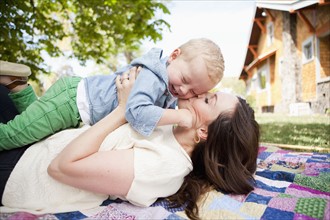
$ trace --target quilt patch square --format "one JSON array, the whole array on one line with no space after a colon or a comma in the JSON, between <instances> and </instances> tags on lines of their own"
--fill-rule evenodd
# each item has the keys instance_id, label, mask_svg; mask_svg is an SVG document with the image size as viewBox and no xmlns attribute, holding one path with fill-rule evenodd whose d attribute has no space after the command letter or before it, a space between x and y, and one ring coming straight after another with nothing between
<instances>
[{"instance_id":1,"label":"quilt patch square","mask_svg":"<svg viewBox=\"0 0 330 220\"><path fill-rule=\"evenodd\" d=\"M286 190L285 192L288 194L293 195L297 197L315 197L327 199L329 200L330 198L330 193L329 191L325 192L326 191L320 191L316 189L311 188L295 184L291 184Z\"/></svg>"},{"instance_id":2,"label":"quilt patch square","mask_svg":"<svg viewBox=\"0 0 330 220\"><path fill-rule=\"evenodd\" d=\"M304 172L301 173L308 176L317 176L321 173L319 172L330 172L330 165L326 163L321 163L309 162L311 163L307 163Z\"/></svg>"},{"instance_id":3,"label":"quilt patch square","mask_svg":"<svg viewBox=\"0 0 330 220\"><path fill-rule=\"evenodd\" d=\"M321 173L320 175L316 176L310 176L302 175L300 174L295 176L294 183L295 183L302 186L309 187L309 188L323 191L330 192L330 173Z\"/></svg>"},{"instance_id":4,"label":"quilt patch square","mask_svg":"<svg viewBox=\"0 0 330 220\"><path fill-rule=\"evenodd\" d=\"M298 200L297 198L273 198L269 201L268 206L269 207L274 208L286 211L293 212L296 206L296 204Z\"/></svg>"},{"instance_id":5,"label":"quilt patch square","mask_svg":"<svg viewBox=\"0 0 330 220\"><path fill-rule=\"evenodd\" d=\"M299 200L298 198L297 204L295 210L295 212L309 216L314 218L321 219L324 215L325 209L327 206L327 202L325 199L317 198L300 198Z\"/></svg>"},{"instance_id":6,"label":"quilt patch square","mask_svg":"<svg viewBox=\"0 0 330 220\"><path fill-rule=\"evenodd\" d=\"M129 220L133 220L136 218L132 215L130 215L115 208L110 205L108 205L106 209L103 210L90 218L95 219L118 219Z\"/></svg>"},{"instance_id":7,"label":"quilt patch square","mask_svg":"<svg viewBox=\"0 0 330 220\"><path fill-rule=\"evenodd\" d=\"M264 190L260 188L256 188L252 191L256 194L257 194L268 197L275 197L279 195L281 193L275 192Z\"/></svg>"},{"instance_id":8,"label":"quilt patch square","mask_svg":"<svg viewBox=\"0 0 330 220\"><path fill-rule=\"evenodd\" d=\"M259 159L264 160L269 157L272 153L270 152L261 152L258 157Z\"/></svg>"},{"instance_id":9,"label":"quilt patch square","mask_svg":"<svg viewBox=\"0 0 330 220\"><path fill-rule=\"evenodd\" d=\"M58 213L54 215L56 216L58 220L76 219L82 219L88 217L84 215L80 212L76 211L74 212Z\"/></svg>"},{"instance_id":10,"label":"quilt patch square","mask_svg":"<svg viewBox=\"0 0 330 220\"><path fill-rule=\"evenodd\" d=\"M285 192L286 188L287 187L277 187L263 182L258 180L256 180L256 187L263 189L268 191L281 193ZM280 182L282 181L277 181Z\"/></svg>"},{"instance_id":11,"label":"quilt patch square","mask_svg":"<svg viewBox=\"0 0 330 220\"><path fill-rule=\"evenodd\" d=\"M244 202L239 211L242 213L246 213L245 214L250 216L254 218L260 219L263 214L265 211L267 207L267 205L254 203L252 202ZM251 219L250 217L249 219Z\"/></svg>"},{"instance_id":12,"label":"quilt patch square","mask_svg":"<svg viewBox=\"0 0 330 220\"><path fill-rule=\"evenodd\" d=\"M222 209L232 211L239 210L242 203L237 201L237 200L231 198L227 196L223 196L219 198L214 198L210 205L208 209L211 210L218 209Z\"/></svg>"},{"instance_id":13,"label":"quilt patch square","mask_svg":"<svg viewBox=\"0 0 330 220\"><path fill-rule=\"evenodd\" d=\"M269 179L282 181L293 182L295 177L295 174L287 172L281 171L277 172L273 172L268 170L263 170L265 171L260 171L256 173L258 175Z\"/></svg>"},{"instance_id":14,"label":"quilt patch square","mask_svg":"<svg viewBox=\"0 0 330 220\"><path fill-rule=\"evenodd\" d=\"M317 219L312 217L297 213L296 212L293 218L293 220L317 220Z\"/></svg>"},{"instance_id":15,"label":"quilt patch square","mask_svg":"<svg viewBox=\"0 0 330 220\"><path fill-rule=\"evenodd\" d=\"M264 196L256 194L252 192L253 193L250 193L246 200L246 202L252 202L260 204L264 204L267 205L271 198L271 197Z\"/></svg>"},{"instance_id":16,"label":"quilt patch square","mask_svg":"<svg viewBox=\"0 0 330 220\"><path fill-rule=\"evenodd\" d=\"M259 155L263 152L267 150L267 147L263 146L259 146L258 153Z\"/></svg>"},{"instance_id":17,"label":"quilt patch square","mask_svg":"<svg viewBox=\"0 0 330 220\"><path fill-rule=\"evenodd\" d=\"M261 218L263 220L275 220L282 219L284 220L289 219L293 219L294 215L294 213L292 212L285 211L269 207L267 207L264 213Z\"/></svg>"}]
</instances>

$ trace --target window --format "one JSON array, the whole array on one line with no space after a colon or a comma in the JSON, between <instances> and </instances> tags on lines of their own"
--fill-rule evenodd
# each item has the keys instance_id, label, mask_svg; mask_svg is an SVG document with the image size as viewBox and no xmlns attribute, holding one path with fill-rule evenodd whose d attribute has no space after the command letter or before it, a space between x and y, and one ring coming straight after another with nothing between
<instances>
[{"instance_id":1,"label":"window","mask_svg":"<svg viewBox=\"0 0 330 220\"><path fill-rule=\"evenodd\" d=\"M268 75L269 73L267 66L267 64L266 64L262 66L258 69L257 73L257 77L258 87L259 91L266 89L268 82L268 77L269 79Z\"/></svg>"},{"instance_id":2,"label":"window","mask_svg":"<svg viewBox=\"0 0 330 220\"><path fill-rule=\"evenodd\" d=\"M251 85L252 89L257 90L259 89L258 83L257 83L258 81L258 77L255 73L252 78L252 80Z\"/></svg>"},{"instance_id":3,"label":"window","mask_svg":"<svg viewBox=\"0 0 330 220\"><path fill-rule=\"evenodd\" d=\"M259 83L259 87L261 90L266 88L266 75L265 71L260 71L262 72L258 72Z\"/></svg>"},{"instance_id":4,"label":"window","mask_svg":"<svg viewBox=\"0 0 330 220\"><path fill-rule=\"evenodd\" d=\"M274 27L273 22L271 22L267 24L267 45L269 46L273 43L274 39Z\"/></svg>"},{"instance_id":5,"label":"window","mask_svg":"<svg viewBox=\"0 0 330 220\"><path fill-rule=\"evenodd\" d=\"M311 37L309 38L305 41L303 43L302 47L303 57L302 59L303 63L306 63L312 60L313 60L314 57L313 50L314 52L313 47L313 38Z\"/></svg>"}]
</instances>

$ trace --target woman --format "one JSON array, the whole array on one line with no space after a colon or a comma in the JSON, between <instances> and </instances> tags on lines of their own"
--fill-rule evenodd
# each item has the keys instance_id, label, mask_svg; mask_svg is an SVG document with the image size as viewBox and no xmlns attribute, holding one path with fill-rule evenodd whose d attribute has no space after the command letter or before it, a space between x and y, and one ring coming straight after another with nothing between
<instances>
[{"instance_id":1,"label":"woman","mask_svg":"<svg viewBox=\"0 0 330 220\"><path fill-rule=\"evenodd\" d=\"M210 189L214 188L231 193L247 193L253 189L253 175L256 169L256 161L258 150L259 132L258 125L254 119L253 112L244 101L236 97L225 93L207 94L187 100L179 100L178 107L184 109L193 116L194 122L192 128L187 128L167 126L158 127L150 138L144 138L132 130L126 123L124 115L125 104L129 89L134 82L135 72L131 70L129 79L125 76L116 82L118 87L120 104L113 112L73 140L62 150L60 148L66 140L60 139L63 143L53 147L44 148L36 146L30 147L24 154L7 183L2 201L5 206L33 210L49 211L47 205L51 207L57 205L56 211L64 211L75 210L75 204L84 200L84 208L91 208L100 204L109 194L127 200L136 205L149 206L158 198L173 195L170 199L174 204L181 205L187 202L186 213L190 218L197 218L198 212L196 204L200 195ZM41 163L30 157L23 157L30 152L38 158L45 158L42 154L52 157L56 156L48 166L48 174L53 178L45 177L45 187L33 185L27 190L26 185L31 177L31 167L19 163L27 158L43 172ZM33 200L34 206L31 206L32 201L27 199L18 206L17 199L13 198L11 193L19 195L22 202L22 197L31 198L28 193L36 195L38 191L43 191L44 197ZM72 200L56 198L61 194ZM30 171L26 179L22 179L22 174ZM17 168L25 171L18 172ZM50 192L49 188L56 190Z\"/></svg>"}]
</instances>

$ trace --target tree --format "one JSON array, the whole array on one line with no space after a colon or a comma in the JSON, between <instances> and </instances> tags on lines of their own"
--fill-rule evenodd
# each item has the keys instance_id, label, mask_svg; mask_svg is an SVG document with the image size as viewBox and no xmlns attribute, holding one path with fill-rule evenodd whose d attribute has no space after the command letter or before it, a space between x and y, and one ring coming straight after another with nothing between
<instances>
[{"instance_id":1,"label":"tree","mask_svg":"<svg viewBox=\"0 0 330 220\"><path fill-rule=\"evenodd\" d=\"M246 85L243 80L239 80L238 77L224 77L221 81L219 85L219 88L223 89L221 90L226 90L229 92L233 93L242 97L245 97L246 101L249 103L250 107L254 109L256 112L256 101L254 96L250 94L248 96L246 93Z\"/></svg>"},{"instance_id":2,"label":"tree","mask_svg":"<svg viewBox=\"0 0 330 220\"><path fill-rule=\"evenodd\" d=\"M245 83L241 80L238 79L238 77L223 77L219 85L219 88L228 90L228 91L233 93L237 95L244 96L246 92L246 88Z\"/></svg>"},{"instance_id":3,"label":"tree","mask_svg":"<svg viewBox=\"0 0 330 220\"><path fill-rule=\"evenodd\" d=\"M162 19L156 19L155 16L156 11L166 14L171 14L163 3L152 0L38 0L0 0L0 60L23 63L31 67L32 71L31 79L37 80L36 75L42 73L47 74L49 68L44 63L41 53L46 52L52 57L63 55L64 53L59 46L60 42L68 40L70 48L67 56L77 58L82 64L88 60L92 59L97 63L105 63L110 56L115 56L124 51L130 56L136 51L141 44L141 40L145 39L149 39L155 42L162 39L161 31L165 28L170 28L169 24Z\"/></svg>"}]
</instances>

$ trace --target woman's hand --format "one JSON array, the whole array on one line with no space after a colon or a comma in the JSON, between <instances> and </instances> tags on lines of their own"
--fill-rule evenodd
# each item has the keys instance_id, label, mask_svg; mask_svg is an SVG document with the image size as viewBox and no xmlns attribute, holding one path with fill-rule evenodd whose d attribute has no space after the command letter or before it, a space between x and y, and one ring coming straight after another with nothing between
<instances>
[{"instance_id":1,"label":"woman's hand","mask_svg":"<svg viewBox=\"0 0 330 220\"><path fill-rule=\"evenodd\" d=\"M134 67L130 69L128 73L126 72L121 75L122 76L117 76L116 80L116 84L118 93L117 92L118 100L118 108L122 108L124 111L125 109L128 97L133 86L136 78L141 69L141 67Z\"/></svg>"}]
</instances>

